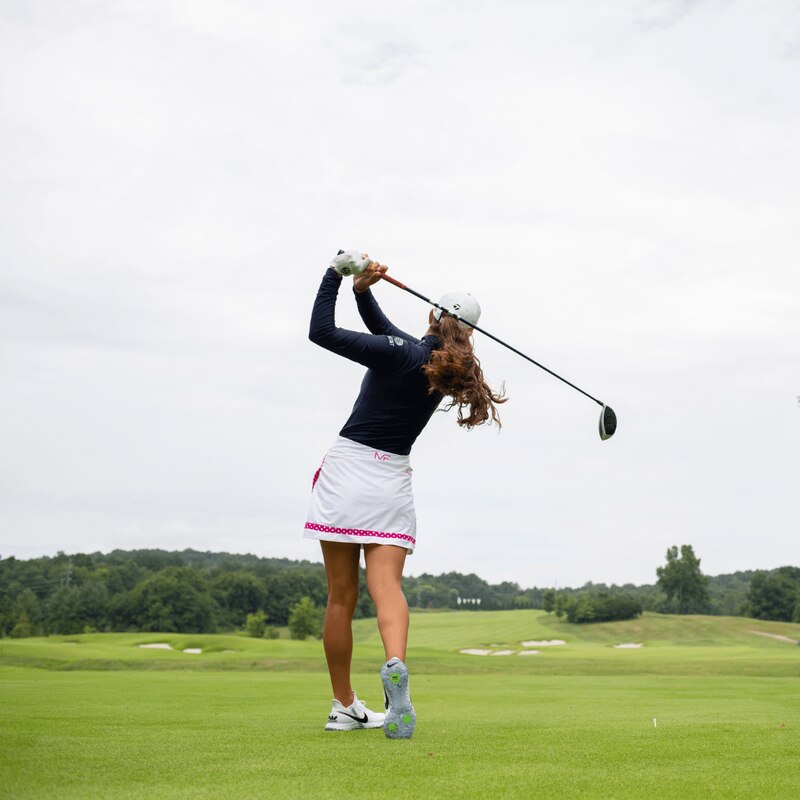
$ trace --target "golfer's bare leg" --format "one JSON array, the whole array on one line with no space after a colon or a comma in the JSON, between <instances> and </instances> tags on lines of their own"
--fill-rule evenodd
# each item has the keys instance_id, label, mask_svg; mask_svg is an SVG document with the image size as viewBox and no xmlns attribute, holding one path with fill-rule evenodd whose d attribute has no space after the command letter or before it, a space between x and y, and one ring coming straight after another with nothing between
<instances>
[{"instance_id":1,"label":"golfer's bare leg","mask_svg":"<svg viewBox=\"0 0 800 800\"><path fill-rule=\"evenodd\" d=\"M321 541L323 555L328 581L328 600L323 630L323 641L334 697L347 707L354 701L350 678L350 670L353 644L351 623L358 596L360 546L356 544Z\"/></svg>"},{"instance_id":2,"label":"golfer's bare leg","mask_svg":"<svg viewBox=\"0 0 800 800\"><path fill-rule=\"evenodd\" d=\"M406 549L397 545L365 545L366 575L369 592L376 606L379 629L383 643L387 660L394 657L405 660L409 625L409 613L407 603L401 588L402 571L407 553Z\"/></svg>"}]
</instances>

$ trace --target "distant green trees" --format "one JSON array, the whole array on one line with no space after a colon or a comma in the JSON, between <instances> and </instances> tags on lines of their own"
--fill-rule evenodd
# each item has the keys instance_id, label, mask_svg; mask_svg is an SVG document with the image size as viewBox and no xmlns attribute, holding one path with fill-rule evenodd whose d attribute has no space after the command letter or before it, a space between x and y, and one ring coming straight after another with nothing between
<instances>
[{"instance_id":1,"label":"distant green trees","mask_svg":"<svg viewBox=\"0 0 800 800\"><path fill-rule=\"evenodd\" d=\"M569 595L565 593L557 593L551 590L547 595L545 610L554 611L558 617L566 616L567 621L571 623L587 623L626 620L640 616L643 610L641 601L630 594L624 593L613 594L606 592L594 591L573 595Z\"/></svg>"},{"instance_id":2,"label":"distant green trees","mask_svg":"<svg viewBox=\"0 0 800 800\"><path fill-rule=\"evenodd\" d=\"M206 578L199 572L187 567L170 566L147 578L130 591L115 598L113 614L117 621L142 631L173 631L185 633L211 632L216 630L215 609Z\"/></svg>"},{"instance_id":3,"label":"distant green trees","mask_svg":"<svg viewBox=\"0 0 800 800\"><path fill-rule=\"evenodd\" d=\"M267 588L264 582L259 580L255 575L244 570L220 573L210 581L210 590L217 606L218 623L223 629L239 627L244 625L249 615L264 607L267 595Z\"/></svg>"},{"instance_id":4,"label":"distant green trees","mask_svg":"<svg viewBox=\"0 0 800 800\"><path fill-rule=\"evenodd\" d=\"M322 564L221 553L202 553L190 550L172 553L158 550L140 550L90 554L59 555L29 560L0 559L0 636L20 636L79 633L86 631L170 630L181 632L206 632L243 628L248 614L263 611L273 625L287 625L291 608L307 595L317 605L325 604L327 596L325 573ZM374 607L364 587L357 611L358 616L374 615ZM277 635L276 628L267 626L265 636Z\"/></svg>"},{"instance_id":5,"label":"distant green trees","mask_svg":"<svg viewBox=\"0 0 800 800\"><path fill-rule=\"evenodd\" d=\"M108 609L111 596L104 582L91 578L86 578L83 584L61 585L44 601L44 617L48 631L52 633L63 634L79 633L88 630L104 629L108 624Z\"/></svg>"},{"instance_id":6,"label":"distant green trees","mask_svg":"<svg viewBox=\"0 0 800 800\"><path fill-rule=\"evenodd\" d=\"M321 614L327 602L327 583L322 563L188 550L177 552L142 550L54 556L25 560L0 557L0 636L29 636L104 631L167 630L190 632L226 631L246 628L248 616L263 612L268 623L263 636L278 636L277 626L287 626L293 609L306 597ZM800 568L785 567L767 572L741 572L709 578L700 573L700 562L689 545L669 550L666 564L658 569L659 584L639 586L588 583L575 589L522 588L515 582L491 584L475 574L453 572L403 577L403 589L411 607L429 609L460 609L475 612L498 609L542 608L585 621L636 612L611 598L626 595L636 599L644 610L678 613L748 614L761 619L800 620ZM362 569L356 617L375 616ZM588 595L593 599L578 602L577 598Z\"/></svg>"},{"instance_id":7,"label":"distant green trees","mask_svg":"<svg viewBox=\"0 0 800 800\"><path fill-rule=\"evenodd\" d=\"M10 632L10 638L26 638L34 635L34 628L28 615L24 610L19 616L14 626Z\"/></svg>"},{"instance_id":8,"label":"distant green trees","mask_svg":"<svg viewBox=\"0 0 800 800\"><path fill-rule=\"evenodd\" d=\"M704 614L710 609L710 599L708 589L708 580L700 571L700 561L695 554L691 545L682 545L679 552L677 545L669 548L666 554L667 564L657 568L658 586L666 596L667 600L662 609L665 613L692 614Z\"/></svg>"},{"instance_id":9,"label":"distant green trees","mask_svg":"<svg viewBox=\"0 0 800 800\"><path fill-rule=\"evenodd\" d=\"M245 625L245 630L249 636L256 638L261 638L264 636L266 629L266 617L264 613L262 611L247 614Z\"/></svg>"},{"instance_id":10,"label":"distant green trees","mask_svg":"<svg viewBox=\"0 0 800 800\"><path fill-rule=\"evenodd\" d=\"M276 639L280 637L279 630L274 626L266 626L267 618L263 611L247 614L245 625L245 632L250 636L256 638L261 638Z\"/></svg>"},{"instance_id":11,"label":"distant green trees","mask_svg":"<svg viewBox=\"0 0 800 800\"><path fill-rule=\"evenodd\" d=\"M756 572L751 581L748 594L749 612L754 618L770 620L800 622L800 569L793 567L782 567L771 573L762 571Z\"/></svg>"},{"instance_id":12,"label":"distant green trees","mask_svg":"<svg viewBox=\"0 0 800 800\"><path fill-rule=\"evenodd\" d=\"M496 584L491 584L473 573L467 574L449 572L435 576L427 573L417 576L403 576L402 587L410 606L417 608L438 609L494 610L518 608L541 608L543 590L536 587L529 589L522 589L518 583L506 581ZM480 599L480 603L463 603L464 599Z\"/></svg>"},{"instance_id":13,"label":"distant green trees","mask_svg":"<svg viewBox=\"0 0 800 800\"><path fill-rule=\"evenodd\" d=\"M42 605L34 591L29 588L24 588L17 596L11 604L6 597L6 606L12 606L5 616L7 621L4 627L10 628L9 634L15 638L23 638L36 635L43 628L43 610Z\"/></svg>"},{"instance_id":14,"label":"distant green trees","mask_svg":"<svg viewBox=\"0 0 800 800\"><path fill-rule=\"evenodd\" d=\"M325 613L324 609L317 607L310 597L304 597L291 609L288 624L292 639L303 640L310 635L316 638L322 638L323 617Z\"/></svg>"}]
</instances>

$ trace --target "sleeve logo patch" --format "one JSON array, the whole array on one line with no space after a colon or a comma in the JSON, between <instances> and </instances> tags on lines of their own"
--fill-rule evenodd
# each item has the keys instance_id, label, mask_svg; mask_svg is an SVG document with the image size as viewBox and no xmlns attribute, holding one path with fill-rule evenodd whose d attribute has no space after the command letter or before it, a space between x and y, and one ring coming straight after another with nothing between
<instances>
[{"instance_id":1,"label":"sleeve logo patch","mask_svg":"<svg viewBox=\"0 0 800 800\"><path fill-rule=\"evenodd\" d=\"M404 346L404 341L402 338L389 335L387 337L390 346Z\"/></svg>"}]
</instances>

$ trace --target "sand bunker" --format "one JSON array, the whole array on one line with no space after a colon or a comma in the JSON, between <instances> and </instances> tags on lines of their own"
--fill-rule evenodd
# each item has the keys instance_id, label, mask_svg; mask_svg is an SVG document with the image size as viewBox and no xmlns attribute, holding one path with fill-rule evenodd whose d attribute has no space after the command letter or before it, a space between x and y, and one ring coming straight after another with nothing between
<instances>
[{"instance_id":1,"label":"sand bunker","mask_svg":"<svg viewBox=\"0 0 800 800\"><path fill-rule=\"evenodd\" d=\"M758 635L793 644L795 645L800 644L800 641L791 638L783 635L774 634L766 632L760 631L751 630L747 632Z\"/></svg>"},{"instance_id":2,"label":"sand bunker","mask_svg":"<svg viewBox=\"0 0 800 800\"><path fill-rule=\"evenodd\" d=\"M171 644L167 643L148 643L137 645L141 648L145 649L168 650L170 651L174 649ZM186 648L181 651L187 654L200 654L204 651L200 648Z\"/></svg>"},{"instance_id":3,"label":"sand bunker","mask_svg":"<svg viewBox=\"0 0 800 800\"><path fill-rule=\"evenodd\" d=\"M509 656L515 654L526 656L540 654L540 650L527 650L519 651L508 649L497 650L472 648L473 649L463 649L458 652L464 654L482 656Z\"/></svg>"},{"instance_id":4,"label":"sand bunker","mask_svg":"<svg viewBox=\"0 0 800 800\"><path fill-rule=\"evenodd\" d=\"M556 646L565 645L567 641L561 640L545 640L543 641L531 640L529 641L522 641L520 644L524 647L541 647Z\"/></svg>"},{"instance_id":5,"label":"sand bunker","mask_svg":"<svg viewBox=\"0 0 800 800\"><path fill-rule=\"evenodd\" d=\"M614 645L614 649L638 649L643 647L643 643L622 643L620 644Z\"/></svg>"}]
</instances>

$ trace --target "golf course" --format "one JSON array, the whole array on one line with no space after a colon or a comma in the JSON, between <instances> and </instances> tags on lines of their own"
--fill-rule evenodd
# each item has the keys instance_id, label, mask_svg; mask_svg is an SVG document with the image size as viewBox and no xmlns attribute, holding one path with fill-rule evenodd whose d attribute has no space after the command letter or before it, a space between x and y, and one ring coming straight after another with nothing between
<instances>
[{"instance_id":1,"label":"golf course","mask_svg":"<svg viewBox=\"0 0 800 800\"><path fill-rule=\"evenodd\" d=\"M633 621L574 626L541 611L413 613L408 660L419 723L411 741L386 740L381 730L324 733L331 694L321 644L318 640L260 639L231 635L113 633L3 640L0 646L0 793L3 798L312 798L316 797L579 798L789 798L800 791L800 625L742 618L646 614ZM383 655L374 619L355 620L354 688L370 707L380 708L382 696L378 670Z\"/></svg>"}]
</instances>

